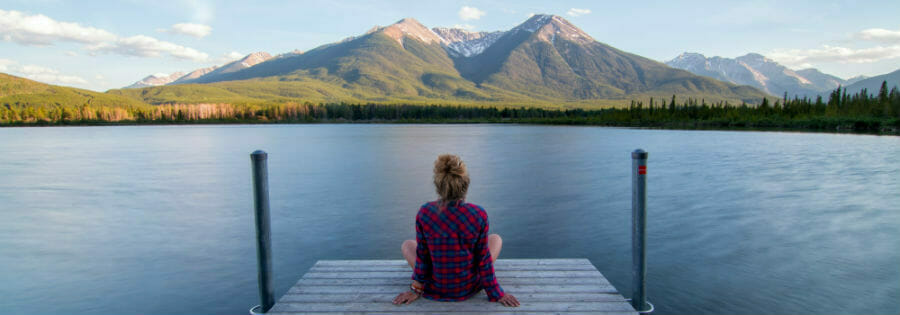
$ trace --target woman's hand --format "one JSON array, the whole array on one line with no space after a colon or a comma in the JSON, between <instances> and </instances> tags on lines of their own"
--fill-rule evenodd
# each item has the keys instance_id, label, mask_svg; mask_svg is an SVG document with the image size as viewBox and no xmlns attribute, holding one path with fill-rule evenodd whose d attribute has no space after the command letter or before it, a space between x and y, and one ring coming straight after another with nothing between
<instances>
[{"instance_id":1,"label":"woman's hand","mask_svg":"<svg viewBox=\"0 0 900 315\"><path fill-rule=\"evenodd\" d=\"M417 299L420 295L410 291L405 292L401 293L393 300L393 304L409 304Z\"/></svg>"},{"instance_id":2,"label":"woman's hand","mask_svg":"<svg viewBox=\"0 0 900 315\"><path fill-rule=\"evenodd\" d=\"M503 297L498 300L498 302L505 306L510 307L518 307L520 304L518 300L512 295L507 293Z\"/></svg>"}]
</instances>

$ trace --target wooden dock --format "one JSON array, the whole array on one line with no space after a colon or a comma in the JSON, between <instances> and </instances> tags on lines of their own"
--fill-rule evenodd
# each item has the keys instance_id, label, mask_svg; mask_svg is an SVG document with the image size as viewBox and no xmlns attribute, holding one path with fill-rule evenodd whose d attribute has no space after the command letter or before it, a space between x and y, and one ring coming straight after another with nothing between
<instances>
[{"instance_id":1,"label":"wooden dock","mask_svg":"<svg viewBox=\"0 0 900 315\"><path fill-rule=\"evenodd\" d=\"M495 270L498 281L505 291L515 295L522 305L512 308L489 302L483 291L465 302L438 302L421 298L408 305L392 305L392 300L397 294L408 290L412 271L404 260L319 260L266 314L623 314L638 315L632 307L587 259L501 259L495 262Z\"/></svg>"}]
</instances>

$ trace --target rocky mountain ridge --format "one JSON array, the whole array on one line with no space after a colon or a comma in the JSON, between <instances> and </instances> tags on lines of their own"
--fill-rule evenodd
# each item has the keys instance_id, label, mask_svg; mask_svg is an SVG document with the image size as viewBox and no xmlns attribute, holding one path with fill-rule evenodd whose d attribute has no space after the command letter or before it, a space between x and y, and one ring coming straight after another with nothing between
<instances>
[{"instance_id":1,"label":"rocky mountain ridge","mask_svg":"<svg viewBox=\"0 0 900 315\"><path fill-rule=\"evenodd\" d=\"M452 56L457 57L470 57L482 53L486 48L490 46L506 33L502 31L488 32L472 32L467 30L456 28L444 28L438 27L431 29L437 34L443 38L445 47Z\"/></svg>"},{"instance_id":2,"label":"rocky mountain ridge","mask_svg":"<svg viewBox=\"0 0 900 315\"><path fill-rule=\"evenodd\" d=\"M195 83L204 78L237 71L248 68L273 58L268 52L254 52L234 61L218 66L196 69L186 74L182 72L176 72L169 75L159 74L152 75L124 88L139 88L175 84Z\"/></svg>"},{"instance_id":3,"label":"rocky mountain ridge","mask_svg":"<svg viewBox=\"0 0 900 315\"><path fill-rule=\"evenodd\" d=\"M156 74L150 75L124 88L141 88L148 87L165 85L174 82L185 75L181 72L175 72L171 74Z\"/></svg>"},{"instance_id":4,"label":"rocky mountain ridge","mask_svg":"<svg viewBox=\"0 0 900 315\"><path fill-rule=\"evenodd\" d=\"M816 69L792 70L778 63L759 54L751 53L736 58L708 57L698 53L690 53L686 52L665 63L670 66L689 71L695 74L711 77L720 80L737 84L753 86L775 96L781 96L786 92L791 96L804 96L813 97L830 91L842 85L847 85L848 81L835 76L823 73Z\"/></svg>"}]
</instances>

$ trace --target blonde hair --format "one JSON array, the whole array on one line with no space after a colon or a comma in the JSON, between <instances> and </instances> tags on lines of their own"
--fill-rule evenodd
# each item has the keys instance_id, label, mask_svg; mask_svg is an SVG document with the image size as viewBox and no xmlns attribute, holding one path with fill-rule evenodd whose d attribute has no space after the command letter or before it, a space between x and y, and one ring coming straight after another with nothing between
<instances>
[{"instance_id":1,"label":"blonde hair","mask_svg":"<svg viewBox=\"0 0 900 315\"><path fill-rule=\"evenodd\" d=\"M437 194L442 202L448 202L466 199L465 198L470 181L466 166L458 156L449 154L441 154L434 163L434 182Z\"/></svg>"}]
</instances>

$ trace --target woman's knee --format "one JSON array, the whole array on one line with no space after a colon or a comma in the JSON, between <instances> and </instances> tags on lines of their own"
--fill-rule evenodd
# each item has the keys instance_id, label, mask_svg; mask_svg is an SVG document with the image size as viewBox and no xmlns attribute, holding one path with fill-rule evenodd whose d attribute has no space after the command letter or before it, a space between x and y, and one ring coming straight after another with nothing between
<instances>
[{"instance_id":1,"label":"woman's knee","mask_svg":"<svg viewBox=\"0 0 900 315\"><path fill-rule=\"evenodd\" d=\"M490 234L488 237L488 239L489 243L496 244L502 244L502 238L497 234Z\"/></svg>"},{"instance_id":2,"label":"woman's knee","mask_svg":"<svg viewBox=\"0 0 900 315\"><path fill-rule=\"evenodd\" d=\"M490 234L488 237L488 246L492 257L492 261L496 261L499 257L502 246L502 239L499 235L495 234Z\"/></svg>"},{"instance_id":3,"label":"woman's knee","mask_svg":"<svg viewBox=\"0 0 900 315\"><path fill-rule=\"evenodd\" d=\"M416 241L412 240L407 240L403 242L401 246L401 251L407 252L408 251L415 251L417 245Z\"/></svg>"}]
</instances>

